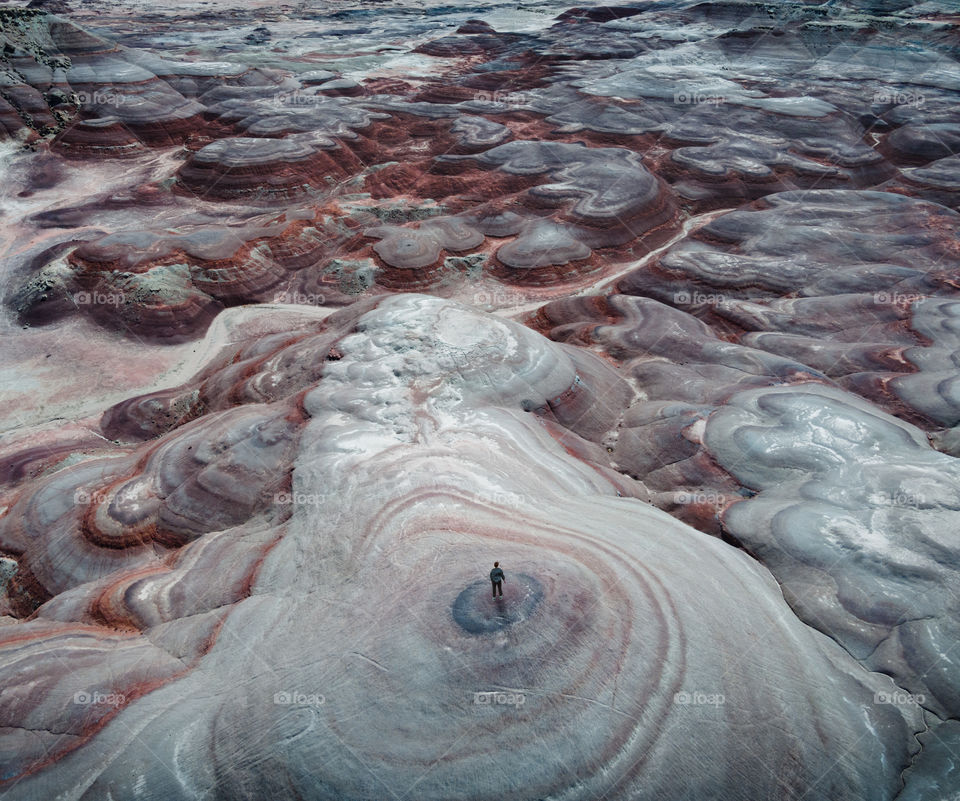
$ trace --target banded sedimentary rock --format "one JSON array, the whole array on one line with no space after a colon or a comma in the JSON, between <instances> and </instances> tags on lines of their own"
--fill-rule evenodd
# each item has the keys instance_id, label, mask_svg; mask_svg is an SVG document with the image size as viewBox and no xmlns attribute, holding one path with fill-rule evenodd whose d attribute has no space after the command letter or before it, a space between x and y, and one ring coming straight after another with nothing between
<instances>
[{"instance_id":1,"label":"banded sedimentary rock","mask_svg":"<svg viewBox=\"0 0 960 801\"><path fill-rule=\"evenodd\" d=\"M20 747L8 795L15 800L82 786L81 797L190 798L209 790L218 798L258 798L293 791L305 798L358 799L415 782L420 799L563 796L570 798L702 795L722 785L725 799L752 799L788 788L815 798L894 797L922 720L915 709L872 703L877 693L897 691L891 679L864 670L833 642L810 631L789 612L771 575L740 551L685 526L641 501L643 487L605 466L602 442L632 393L616 370L597 357L463 305L408 294L294 326L285 344L280 332L230 345L207 370L230 386L247 374L236 356L256 359L269 387L275 370L323 366L320 373L254 404L219 393L241 405L178 426L158 439L20 485L17 514L3 518L3 547L21 543L23 567L53 595L13 637L0 637L0 667L9 696L7 743L17 749L24 730L49 728L69 705L71 738L42 742L46 754ZM35 525L62 539L61 561L49 564L28 529ZM489 598L483 573L494 557L508 573L503 600ZM43 696L12 667L25 654L44 677ZM106 688L102 672L85 669L93 653L114 666ZM306 346L311 336L334 338L328 347ZM834 756L852 741L861 744L840 761ZM777 772L753 770L757 763L782 766ZM503 770L488 770L493 749ZM704 758L691 770L691 747ZM446 757L424 773L440 748ZM92 493L74 501L74 486Z\"/></svg>"},{"instance_id":2,"label":"banded sedimentary rock","mask_svg":"<svg viewBox=\"0 0 960 801\"><path fill-rule=\"evenodd\" d=\"M770 353L719 339L704 323L681 311L649 299L616 297L552 303L538 313L537 324L555 339L603 347L634 379L643 395L622 417L610 448L619 470L642 479L664 506L696 526L741 543L777 576L788 602L806 622L837 640L868 668L895 677L906 703L922 706L943 720L955 714L960 676L948 644L954 640L955 577L960 561L949 534L960 515L955 444L946 435L942 452L932 448L925 432L841 388L829 376L806 366L819 351ZM908 374L889 383L905 382L917 407L945 409L956 371L934 380L936 375ZM894 367L898 354L890 354L884 366L878 346L844 349L848 364L830 372L846 375L858 358L872 367ZM917 303L915 320L926 318L925 335L936 335L945 307L955 312L956 303L930 299ZM913 348L900 353L929 351L932 365L938 349ZM761 345L771 333L743 339Z\"/></svg>"},{"instance_id":3,"label":"banded sedimentary rock","mask_svg":"<svg viewBox=\"0 0 960 801\"><path fill-rule=\"evenodd\" d=\"M345 173L329 155L312 147L307 141L289 136L282 139L247 137L239 137L217 140L198 151L178 170L179 186L203 199L240 199L255 205L295 200L317 192L326 178L341 179Z\"/></svg>"},{"instance_id":4,"label":"banded sedimentary rock","mask_svg":"<svg viewBox=\"0 0 960 801\"><path fill-rule=\"evenodd\" d=\"M827 191L781 193L717 218L658 257L655 263L629 274L618 283L622 292L645 295L690 311L746 345L793 358L827 374L893 412L930 427L955 425L960 419L952 387L958 343L948 321L955 315L958 261L952 238L960 219L954 211L939 205L891 193Z\"/></svg>"},{"instance_id":5,"label":"banded sedimentary rock","mask_svg":"<svg viewBox=\"0 0 960 801\"><path fill-rule=\"evenodd\" d=\"M132 29L124 7L86 0L65 19L31 9L0 10L2 268L15 321L1 330L8 387L0 415L17 429L0 436L0 792L11 799L484 799L943 801L956 783L957 499L960 409L956 231L957 17L947 1L855 0L816 4L679 0L573 10L549 0L519 10L499 0L468 8L440 3L312 8L150 6ZM490 598L486 574L495 559L507 570L503 600Z\"/></svg>"},{"instance_id":6,"label":"banded sedimentary rock","mask_svg":"<svg viewBox=\"0 0 960 801\"><path fill-rule=\"evenodd\" d=\"M182 229L128 231L94 238L72 249L65 258L57 249L39 258L42 268L15 293L11 304L24 322L47 323L71 312L85 312L106 327L151 340L176 342L198 337L222 307L260 300L281 300L288 297L297 272L316 267L349 232L322 215L315 220L309 211L295 210L285 214L251 217L241 226L186 226Z\"/></svg>"}]
</instances>

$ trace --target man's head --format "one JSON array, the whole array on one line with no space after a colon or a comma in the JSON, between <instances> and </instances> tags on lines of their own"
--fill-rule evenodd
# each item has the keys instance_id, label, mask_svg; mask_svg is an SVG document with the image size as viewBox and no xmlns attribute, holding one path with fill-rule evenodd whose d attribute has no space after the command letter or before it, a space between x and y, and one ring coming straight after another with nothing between
<instances>
[{"instance_id":1,"label":"man's head","mask_svg":"<svg viewBox=\"0 0 960 801\"><path fill-rule=\"evenodd\" d=\"M495 568L499 566L499 562L497 561L495 561L494 566Z\"/></svg>"}]
</instances>

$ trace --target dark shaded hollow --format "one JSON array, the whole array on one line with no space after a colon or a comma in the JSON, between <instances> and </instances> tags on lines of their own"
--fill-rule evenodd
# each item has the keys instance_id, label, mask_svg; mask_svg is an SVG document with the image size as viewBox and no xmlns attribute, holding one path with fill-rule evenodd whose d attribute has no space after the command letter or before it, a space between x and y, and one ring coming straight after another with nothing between
<instances>
[{"instance_id":1,"label":"dark shaded hollow","mask_svg":"<svg viewBox=\"0 0 960 801\"><path fill-rule=\"evenodd\" d=\"M451 609L454 620L462 629L472 634L487 634L503 630L532 616L543 597L543 587L537 579L527 574L511 573L503 583L503 598L491 598L491 583L487 581L477 581L466 587L456 598Z\"/></svg>"}]
</instances>

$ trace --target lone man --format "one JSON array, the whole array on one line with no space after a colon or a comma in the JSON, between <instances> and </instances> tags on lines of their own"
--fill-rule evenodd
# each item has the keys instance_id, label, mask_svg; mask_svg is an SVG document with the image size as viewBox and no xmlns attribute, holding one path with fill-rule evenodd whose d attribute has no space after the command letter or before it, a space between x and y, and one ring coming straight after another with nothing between
<instances>
[{"instance_id":1,"label":"lone man","mask_svg":"<svg viewBox=\"0 0 960 801\"><path fill-rule=\"evenodd\" d=\"M492 591L493 597L497 597L498 593L501 598L502 596L502 583L505 577L504 572L499 566L499 562L495 562L493 570L490 573L490 579L492 583Z\"/></svg>"}]
</instances>

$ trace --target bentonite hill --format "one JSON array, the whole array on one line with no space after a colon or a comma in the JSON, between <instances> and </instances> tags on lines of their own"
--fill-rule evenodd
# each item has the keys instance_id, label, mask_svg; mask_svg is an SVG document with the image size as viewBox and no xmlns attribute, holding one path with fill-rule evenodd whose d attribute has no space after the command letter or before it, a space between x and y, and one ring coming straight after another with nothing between
<instances>
[{"instance_id":1,"label":"bentonite hill","mask_svg":"<svg viewBox=\"0 0 960 801\"><path fill-rule=\"evenodd\" d=\"M298 4L235 0L31 0L0 11L0 801L957 801L960 797L960 5L954 0L640 0L612 5L490 0L307 0ZM503 568L502 597L491 597L493 561Z\"/></svg>"}]
</instances>

